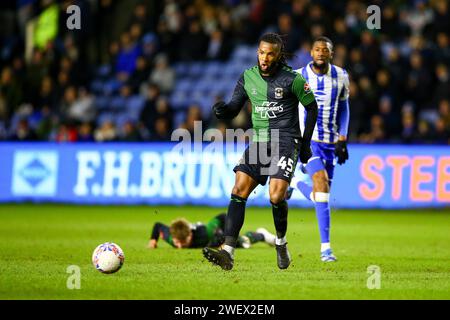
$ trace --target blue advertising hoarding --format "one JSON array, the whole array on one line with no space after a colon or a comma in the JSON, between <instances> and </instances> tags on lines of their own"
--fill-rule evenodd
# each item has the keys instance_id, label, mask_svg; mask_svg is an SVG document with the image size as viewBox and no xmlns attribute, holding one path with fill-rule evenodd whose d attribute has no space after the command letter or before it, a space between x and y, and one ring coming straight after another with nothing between
<instances>
[{"instance_id":1,"label":"blue advertising hoarding","mask_svg":"<svg viewBox=\"0 0 450 320\"><path fill-rule=\"evenodd\" d=\"M1 143L0 148L0 202L53 202L87 204L166 204L177 205L190 204L214 206L227 206L234 181L233 168L241 156L245 145L232 145L224 151L218 151L195 145L190 152L181 153L175 149L175 143L54 144L50 143ZM350 159L345 165L336 166L331 193L331 205L336 208L391 208L442 207L450 206L450 147L446 146L353 145L349 145ZM249 199L248 205L265 206L269 204L268 185L258 187ZM289 203L293 207L309 207L313 204L308 201L296 189ZM297 166L295 179L310 181L308 177L300 172Z\"/></svg>"}]
</instances>

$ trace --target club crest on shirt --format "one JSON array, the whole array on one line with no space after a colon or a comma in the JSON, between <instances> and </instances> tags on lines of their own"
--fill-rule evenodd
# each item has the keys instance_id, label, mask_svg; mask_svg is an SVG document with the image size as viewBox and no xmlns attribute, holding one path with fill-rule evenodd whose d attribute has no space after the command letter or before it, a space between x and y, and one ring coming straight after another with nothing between
<instances>
[{"instance_id":1,"label":"club crest on shirt","mask_svg":"<svg viewBox=\"0 0 450 320\"><path fill-rule=\"evenodd\" d=\"M308 94L311 90L308 82L305 82L304 86L304 90L305 94Z\"/></svg>"},{"instance_id":2,"label":"club crest on shirt","mask_svg":"<svg viewBox=\"0 0 450 320\"><path fill-rule=\"evenodd\" d=\"M275 92L275 98L278 99L282 99L283 97L283 88L277 87L274 92Z\"/></svg>"}]
</instances>

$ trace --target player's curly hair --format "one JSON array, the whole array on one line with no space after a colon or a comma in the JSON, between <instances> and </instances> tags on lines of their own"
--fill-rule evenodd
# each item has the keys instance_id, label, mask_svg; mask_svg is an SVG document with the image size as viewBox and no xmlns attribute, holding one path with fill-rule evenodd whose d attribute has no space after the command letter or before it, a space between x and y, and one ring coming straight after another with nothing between
<instances>
[{"instance_id":1,"label":"player's curly hair","mask_svg":"<svg viewBox=\"0 0 450 320\"><path fill-rule=\"evenodd\" d=\"M191 232L190 224L186 219L182 218L179 218L175 220L170 224L169 231L172 237L182 241L186 239L187 239Z\"/></svg>"},{"instance_id":2,"label":"player's curly hair","mask_svg":"<svg viewBox=\"0 0 450 320\"><path fill-rule=\"evenodd\" d=\"M334 45L331 39L325 36L319 36L314 39L313 44L316 42L325 42L330 44L332 49L333 49Z\"/></svg>"},{"instance_id":3,"label":"player's curly hair","mask_svg":"<svg viewBox=\"0 0 450 320\"><path fill-rule=\"evenodd\" d=\"M294 55L285 51L285 44L283 38L283 36L276 33L264 33L259 39L258 43L262 41L278 45L280 49L280 57L278 62L283 65L287 65L287 59L292 57Z\"/></svg>"}]
</instances>

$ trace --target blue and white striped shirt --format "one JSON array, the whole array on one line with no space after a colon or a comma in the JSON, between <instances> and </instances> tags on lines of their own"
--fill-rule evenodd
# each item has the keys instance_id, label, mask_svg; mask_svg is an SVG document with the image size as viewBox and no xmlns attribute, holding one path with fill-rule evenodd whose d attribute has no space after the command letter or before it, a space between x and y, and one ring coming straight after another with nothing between
<instances>
[{"instance_id":1,"label":"blue and white striped shirt","mask_svg":"<svg viewBox=\"0 0 450 320\"><path fill-rule=\"evenodd\" d=\"M337 143L339 135L347 135L349 112L348 108L349 86L349 78L347 73L343 68L330 64L326 74L316 74L312 69L312 61L304 67L296 70L299 73L307 80L314 94L318 107L318 116L312 139L314 141L329 143ZM300 126L303 133L305 124L306 112L300 103L299 108Z\"/></svg>"}]
</instances>

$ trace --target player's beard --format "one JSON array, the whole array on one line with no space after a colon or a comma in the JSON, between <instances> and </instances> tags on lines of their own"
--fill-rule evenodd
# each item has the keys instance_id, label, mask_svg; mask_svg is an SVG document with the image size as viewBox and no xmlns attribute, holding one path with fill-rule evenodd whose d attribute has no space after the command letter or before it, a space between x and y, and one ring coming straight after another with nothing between
<instances>
[{"instance_id":1,"label":"player's beard","mask_svg":"<svg viewBox=\"0 0 450 320\"><path fill-rule=\"evenodd\" d=\"M314 61L313 62L314 69L315 68L319 70L323 73L326 71L327 71L328 66L329 62L327 61L323 63L319 64Z\"/></svg>"},{"instance_id":2,"label":"player's beard","mask_svg":"<svg viewBox=\"0 0 450 320\"><path fill-rule=\"evenodd\" d=\"M274 61L264 72L261 68L261 66L258 58L258 68L260 73L263 74L263 73L269 75L273 75L278 67L279 63L279 61Z\"/></svg>"}]
</instances>

